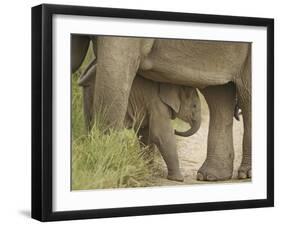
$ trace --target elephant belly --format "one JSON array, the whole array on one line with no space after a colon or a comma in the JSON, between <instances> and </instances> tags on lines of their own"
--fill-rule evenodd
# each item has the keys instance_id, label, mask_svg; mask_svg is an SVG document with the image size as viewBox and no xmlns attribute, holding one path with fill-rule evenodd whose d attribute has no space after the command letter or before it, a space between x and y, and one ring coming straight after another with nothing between
<instances>
[{"instance_id":1,"label":"elephant belly","mask_svg":"<svg viewBox=\"0 0 281 226\"><path fill-rule=\"evenodd\" d=\"M177 71L176 69L174 70L170 68L157 68L157 65L154 66L159 70L143 71L138 72L138 74L147 79L149 79L157 82L168 83L179 85L192 86L197 88L201 88L201 89L211 85L220 85L225 84L233 80L233 75L229 73L220 73L222 74L217 73L198 71L196 71L188 69L184 69Z\"/></svg>"},{"instance_id":2,"label":"elephant belly","mask_svg":"<svg viewBox=\"0 0 281 226\"><path fill-rule=\"evenodd\" d=\"M171 83L181 85L188 85L200 88L212 85L221 85L233 81L235 77L239 74L244 64L250 46L246 43L235 43L221 42L203 41L181 40L157 40L154 47L149 55L143 59L140 65L139 74L146 78L160 82Z\"/></svg>"}]
</instances>

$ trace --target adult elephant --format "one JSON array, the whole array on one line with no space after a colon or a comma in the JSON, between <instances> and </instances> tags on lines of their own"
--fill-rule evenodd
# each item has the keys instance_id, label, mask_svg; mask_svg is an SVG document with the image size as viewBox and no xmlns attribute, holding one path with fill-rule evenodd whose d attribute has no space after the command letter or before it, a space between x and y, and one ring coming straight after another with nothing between
<instances>
[{"instance_id":1,"label":"adult elephant","mask_svg":"<svg viewBox=\"0 0 281 226\"><path fill-rule=\"evenodd\" d=\"M160 82L199 88L205 97L209 107L210 115L207 155L206 159L197 174L197 179L212 181L228 179L232 178L234 154L232 129L233 125L233 114L237 98L242 112L244 125L243 146L243 153L242 162L238 174L238 178L251 178L251 43L207 41L139 38L100 36L94 39L97 55L96 83L94 103L94 110L107 107L107 123L117 128L122 127L126 112L130 90L136 73L148 79Z\"/></svg>"}]
</instances>

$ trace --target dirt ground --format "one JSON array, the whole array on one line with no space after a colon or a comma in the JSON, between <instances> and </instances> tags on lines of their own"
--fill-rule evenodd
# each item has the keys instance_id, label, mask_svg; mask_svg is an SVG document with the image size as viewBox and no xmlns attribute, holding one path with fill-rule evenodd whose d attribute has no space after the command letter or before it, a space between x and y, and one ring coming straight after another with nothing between
<instances>
[{"instance_id":1,"label":"dirt ground","mask_svg":"<svg viewBox=\"0 0 281 226\"><path fill-rule=\"evenodd\" d=\"M155 185L175 185L207 183L205 182L201 182L196 180L197 171L201 166L206 158L207 148L207 140L209 120L209 111L205 100L201 95L202 113L202 122L200 130L195 134L191 137L185 138L177 136L177 148L179 156L181 170L184 176L184 182L176 182L165 179L166 175L166 171L162 170L162 175L157 175L153 180L155 181ZM234 120L233 132L234 138L234 145L235 155L234 166L233 179L226 182L244 182L250 180L237 180L238 169L240 165L242 157L242 149L243 127L242 116L240 116L240 121ZM164 162L160 159L159 165L162 169L166 168ZM210 183L219 183L217 182L207 182Z\"/></svg>"}]
</instances>

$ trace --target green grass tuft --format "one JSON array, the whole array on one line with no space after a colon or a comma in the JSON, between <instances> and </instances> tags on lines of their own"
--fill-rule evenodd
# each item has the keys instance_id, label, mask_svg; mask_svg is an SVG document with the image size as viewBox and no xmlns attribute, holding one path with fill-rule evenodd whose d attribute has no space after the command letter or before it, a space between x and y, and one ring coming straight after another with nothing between
<instances>
[{"instance_id":1,"label":"green grass tuft","mask_svg":"<svg viewBox=\"0 0 281 226\"><path fill-rule=\"evenodd\" d=\"M146 150L140 147L138 139L134 131L125 129L118 131L111 131L106 134L100 129L102 120L95 120L99 123L94 124L90 134L87 134L84 125L82 98L82 91L77 84L79 73L77 73L72 76L72 189L75 190L113 188L138 187L150 186L154 170L150 163L154 155L146 155Z\"/></svg>"}]
</instances>

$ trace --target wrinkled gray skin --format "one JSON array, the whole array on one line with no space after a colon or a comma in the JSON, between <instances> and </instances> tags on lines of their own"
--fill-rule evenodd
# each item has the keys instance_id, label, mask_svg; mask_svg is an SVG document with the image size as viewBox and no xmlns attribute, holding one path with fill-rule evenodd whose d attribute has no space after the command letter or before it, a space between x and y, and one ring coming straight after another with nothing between
<instances>
[{"instance_id":1,"label":"wrinkled gray skin","mask_svg":"<svg viewBox=\"0 0 281 226\"><path fill-rule=\"evenodd\" d=\"M147 145L151 144L155 144L158 148L167 166L168 172L167 179L178 181L183 181L183 177L179 168L179 163L173 127L171 125L171 119L178 118L190 124L191 128L184 132L177 132L175 133L184 136L190 136L197 132L200 127L201 121L201 106L199 97L196 89L189 87L155 82L144 78L140 76L136 76L133 82L130 93L127 110L124 123L127 128L134 128L142 138L142 142ZM91 122L92 117L94 86L95 88L95 66L93 66L83 74L80 79L79 85L83 87L84 101L85 117L88 117L86 121L88 129Z\"/></svg>"},{"instance_id":2,"label":"wrinkled gray skin","mask_svg":"<svg viewBox=\"0 0 281 226\"><path fill-rule=\"evenodd\" d=\"M152 80L164 83L196 87L200 89L208 104L210 112L210 118L206 160L198 171L196 179L212 181L225 180L232 178L234 154L232 129L233 125L233 112L235 108L235 95L237 94L238 102L242 112L244 126L242 162L238 174L238 178L251 178L251 43L245 43L183 40L136 38L100 36L94 39L97 47L97 74L95 87L94 109L110 106L107 120L108 124L118 128L122 126L125 118L131 86L136 74ZM79 47L84 45L74 38L71 42ZM79 54L72 50L72 56ZM73 65L77 62L72 61Z\"/></svg>"}]
</instances>

